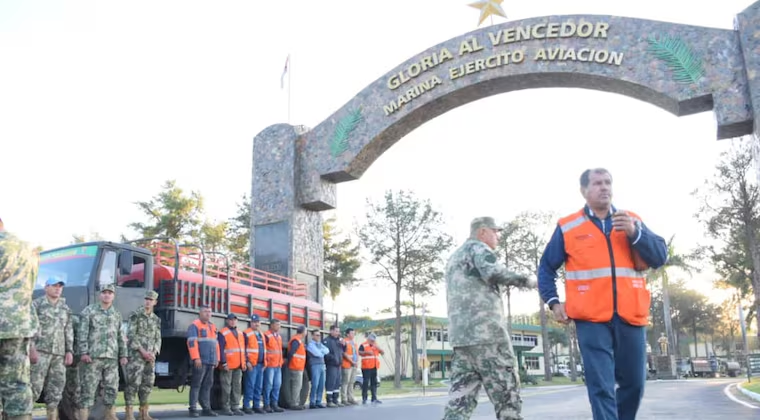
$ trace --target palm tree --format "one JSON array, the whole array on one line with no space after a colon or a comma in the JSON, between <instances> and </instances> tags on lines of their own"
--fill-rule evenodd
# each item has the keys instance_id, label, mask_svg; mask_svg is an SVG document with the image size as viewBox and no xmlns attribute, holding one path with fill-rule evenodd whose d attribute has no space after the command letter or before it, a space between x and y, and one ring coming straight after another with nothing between
<instances>
[{"instance_id":1,"label":"palm tree","mask_svg":"<svg viewBox=\"0 0 760 420\"><path fill-rule=\"evenodd\" d=\"M665 264L659 268L651 271L650 278L654 280L658 279L662 281L663 298L663 315L668 343L668 354L678 355L674 334L672 327L670 305L668 270L672 268L679 268L689 274L699 269L689 263L690 256L679 254L676 253L673 242L675 234L667 241L667 259Z\"/></svg>"}]
</instances>

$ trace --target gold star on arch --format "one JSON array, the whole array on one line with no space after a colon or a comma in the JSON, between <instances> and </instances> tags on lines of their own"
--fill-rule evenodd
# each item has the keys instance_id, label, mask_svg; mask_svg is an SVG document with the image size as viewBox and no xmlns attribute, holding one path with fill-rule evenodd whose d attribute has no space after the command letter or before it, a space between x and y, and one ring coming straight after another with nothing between
<instances>
[{"instance_id":1,"label":"gold star on arch","mask_svg":"<svg viewBox=\"0 0 760 420\"><path fill-rule=\"evenodd\" d=\"M506 18L507 17L501 5L503 2L503 0L483 0L473 3L469 4L468 6L481 10L480 19L478 26L480 26L487 17L495 15L500 16Z\"/></svg>"}]
</instances>

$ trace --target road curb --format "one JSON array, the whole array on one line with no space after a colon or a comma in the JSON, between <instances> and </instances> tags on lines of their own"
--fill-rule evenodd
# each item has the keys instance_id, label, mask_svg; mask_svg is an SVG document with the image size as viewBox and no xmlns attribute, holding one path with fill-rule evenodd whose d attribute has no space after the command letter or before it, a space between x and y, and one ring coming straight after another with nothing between
<instances>
[{"instance_id":1,"label":"road curb","mask_svg":"<svg viewBox=\"0 0 760 420\"><path fill-rule=\"evenodd\" d=\"M744 389L743 384L743 382L740 382L736 384L736 386L739 390L742 393L746 396L756 401L760 402L760 394Z\"/></svg>"}]
</instances>

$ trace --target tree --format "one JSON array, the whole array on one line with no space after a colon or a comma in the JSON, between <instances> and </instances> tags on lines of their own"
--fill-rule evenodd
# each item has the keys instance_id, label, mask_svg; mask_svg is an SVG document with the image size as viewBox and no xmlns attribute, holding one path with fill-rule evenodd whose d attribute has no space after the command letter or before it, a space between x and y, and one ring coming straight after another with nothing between
<instances>
[{"instance_id":1,"label":"tree","mask_svg":"<svg viewBox=\"0 0 760 420\"><path fill-rule=\"evenodd\" d=\"M716 167L716 175L710 180L706 180L702 190L698 189L693 193L702 201L696 216L706 228L708 236L717 241L719 246L707 246L702 248L711 258L723 280L740 290L754 295L757 331L760 338L760 201L760 190L754 181L756 168L750 139L733 140L731 149L722 153L720 160Z\"/></svg>"},{"instance_id":2,"label":"tree","mask_svg":"<svg viewBox=\"0 0 760 420\"><path fill-rule=\"evenodd\" d=\"M441 213L433 209L430 201L417 199L412 192L404 191L395 192L387 191L382 202L374 203L368 200L368 210L366 216L366 224L360 228L359 235L361 242L369 254L371 263L379 268L377 278L386 280L394 286L396 319L394 330L395 334L395 365L394 386L400 389L401 357L401 295L407 281L415 278L419 278L440 263L442 253L451 248L453 238L440 230L443 220Z\"/></svg>"},{"instance_id":3,"label":"tree","mask_svg":"<svg viewBox=\"0 0 760 420\"><path fill-rule=\"evenodd\" d=\"M510 257L513 262L513 271L538 275L538 270L541 257L555 227L555 214L548 212L534 212L526 211L517 215L513 221L515 231L510 233L509 239ZM543 351L546 356L552 352L548 334L546 307L543 301L539 296L538 300L540 320L542 333ZM544 363L544 380L552 381L552 374L550 364Z\"/></svg>"},{"instance_id":4,"label":"tree","mask_svg":"<svg viewBox=\"0 0 760 420\"><path fill-rule=\"evenodd\" d=\"M498 257L502 260L508 269L514 270L517 263L515 260L517 254L521 251L516 248L519 242L516 238L522 233L517 220L513 220L502 225L502 230L495 252ZM514 286L508 285L504 287L507 304L507 325L511 337L512 327L511 293Z\"/></svg>"},{"instance_id":5,"label":"tree","mask_svg":"<svg viewBox=\"0 0 760 420\"><path fill-rule=\"evenodd\" d=\"M143 237L165 236L180 241L187 241L198 237L201 226L201 216L203 212L203 197L197 192L192 192L187 196L182 189L177 186L173 179L165 182L158 194L148 201L143 201L135 203L148 219L147 223L135 222L128 225Z\"/></svg>"},{"instance_id":6,"label":"tree","mask_svg":"<svg viewBox=\"0 0 760 420\"><path fill-rule=\"evenodd\" d=\"M361 263L359 259L359 245L353 245L351 239L347 237L341 240L338 237L340 233L335 226L336 221L333 217L323 223L324 270L323 276L324 288L334 300L344 287L350 288L359 281L355 276L356 271L360 268Z\"/></svg>"},{"instance_id":7,"label":"tree","mask_svg":"<svg viewBox=\"0 0 760 420\"><path fill-rule=\"evenodd\" d=\"M86 235L81 234L76 234L72 235L72 240L71 244L76 244L94 241L101 241L106 240L97 232L91 232L88 240Z\"/></svg>"},{"instance_id":8,"label":"tree","mask_svg":"<svg viewBox=\"0 0 760 420\"><path fill-rule=\"evenodd\" d=\"M251 203L247 194L244 194L241 202L237 202L237 208L236 215L228 220L227 243L227 248L230 253L231 260L238 263L249 264L251 260L250 255L251 217L250 209Z\"/></svg>"},{"instance_id":9,"label":"tree","mask_svg":"<svg viewBox=\"0 0 760 420\"><path fill-rule=\"evenodd\" d=\"M207 221L202 224L198 233L198 240L205 251L210 252L214 252L225 253L228 241L227 236L229 226L227 221L217 222Z\"/></svg>"}]
</instances>

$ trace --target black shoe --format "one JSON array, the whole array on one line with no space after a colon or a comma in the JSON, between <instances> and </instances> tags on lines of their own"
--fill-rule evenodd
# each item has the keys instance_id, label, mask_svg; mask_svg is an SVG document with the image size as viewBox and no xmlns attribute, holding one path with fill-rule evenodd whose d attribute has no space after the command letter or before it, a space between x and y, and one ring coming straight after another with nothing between
<instances>
[{"instance_id":1,"label":"black shoe","mask_svg":"<svg viewBox=\"0 0 760 420\"><path fill-rule=\"evenodd\" d=\"M273 413L274 411L271 406L267 405L264 406L264 411L267 413Z\"/></svg>"},{"instance_id":2,"label":"black shoe","mask_svg":"<svg viewBox=\"0 0 760 420\"><path fill-rule=\"evenodd\" d=\"M244 414L253 414L253 409L249 408L245 408L242 410Z\"/></svg>"},{"instance_id":3,"label":"black shoe","mask_svg":"<svg viewBox=\"0 0 760 420\"><path fill-rule=\"evenodd\" d=\"M304 406L297 405L293 405L289 407L290 410L294 410L298 411L300 410L304 410Z\"/></svg>"},{"instance_id":4,"label":"black shoe","mask_svg":"<svg viewBox=\"0 0 760 420\"><path fill-rule=\"evenodd\" d=\"M226 409L228 410L222 410L220 414L228 416L233 416L234 414L232 410Z\"/></svg>"},{"instance_id":5,"label":"black shoe","mask_svg":"<svg viewBox=\"0 0 760 420\"><path fill-rule=\"evenodd\" d=\"M379 400L374 400L373 399L372 404L381 404L383 403Z\"/></svg>"},{"instance_id":6,"label":"black shoe","mask_svg":"<svg viewBox=\"0 0 760 420\"><path fill-rule=\"evenodd\" d=\"M280 413L285 411L285 410L277 405L276 405L272 408L274 412Z\"/></svg>"},{"instance_id":7,"label":"black shoe","mask_svg":"<svg viewBox=\"0 0 760 420\"><path fill-rule=\"evenodd\" d=\"M267 411L263 409L262 408L254 407L253 410L254 413L260 414L264 414L267 412L271 412L271 411L272 410L267 407L267 410L269 410L269 411Z\"/></svg>"},{"instance_id":8,"label":"black shoe","mask_svg":"<svg viewBox=\"0 0 760 420\"><path fill-rule=\"evenodd\" d=\"M318 404L317 403L316 408L325 408L327 407L323 404Z\"/></svg>"},{"instance_id":9,"label":"black shoe","mask_svg":"<svg viewBox=\"0 0 760 420\"><path fill-rule=\"evenodd\" d=\"M200 413L196 410L189 410L189 417L195 418L200 416Z\"/></svg>"},{"instance_id":10,"label":"black shoe","mask_svg":"<svg viewBox=\"0 0 760 420\"><path fill-rule=\"evenodd\" d=\"M245 413L239 409L237 408L233 408L235 409L232 409L233 414L237 416L243 416Z\"/></svg>"},{"instance_id":11,"label":"black shoe","mask_svg":"<svg viewBox=\"0 0 760 420\"><path fill-rule=\"evenodd\" d=\"M210 409L203 409L201 414L206 417L217 417L218 415L217 413Z\"/></svg>"},{"instance_id":12,"label":"black shoe","mask_svg":"<svg viewBox=\"0 0 760 420\"><path fill-rule=\"evenodd\" d=\"M309 409L315 409L317 408L316 404L310 404L309 407Z\"/></svg>"}]
</instances>

